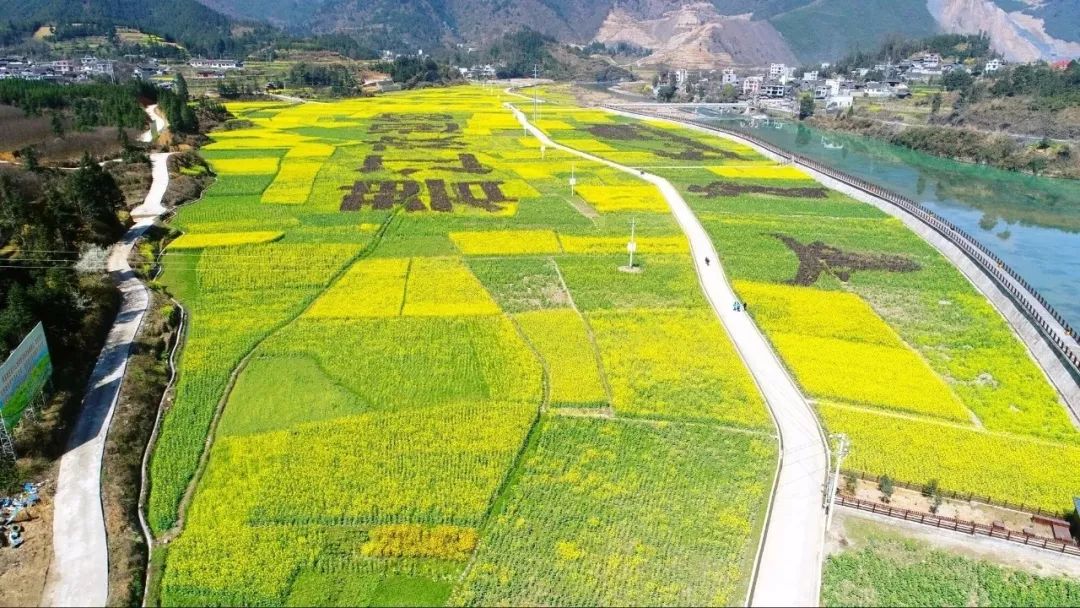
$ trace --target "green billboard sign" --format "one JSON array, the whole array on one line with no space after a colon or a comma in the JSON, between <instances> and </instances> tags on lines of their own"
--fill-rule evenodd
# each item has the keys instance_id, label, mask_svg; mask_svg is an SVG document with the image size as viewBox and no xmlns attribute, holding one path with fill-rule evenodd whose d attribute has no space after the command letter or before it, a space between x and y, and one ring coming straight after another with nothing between
<instances>
[{"instance_id":1,"label":"green billboard sign","mask_svg":"<svg viewBox=\"0 0 1080 608\"><path fill-rule=\"evenodd\" d=\"M52 374L52 364L43 328L40 321L9 356L0 368L0 414L6 427L11 430L17 424L26 408L40 393Z\"/></svg>"}]
</instances>

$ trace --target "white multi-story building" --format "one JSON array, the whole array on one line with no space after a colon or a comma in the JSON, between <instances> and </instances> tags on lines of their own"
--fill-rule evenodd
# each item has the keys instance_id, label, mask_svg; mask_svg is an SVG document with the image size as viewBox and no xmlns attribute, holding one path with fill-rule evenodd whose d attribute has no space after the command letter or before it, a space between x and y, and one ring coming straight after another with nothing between
<instances>
[{"instance_id":1,"label":"white multi-story building","mask_svg":"<svg viewBox=\"0 0 1080 608\"><path fill-rule=\"evenodd\" d=\"M801 79L805 82L810 82L815 81L819 79L819 71L816 70L812 71L804 72Z\"/></svg>"},{"instance_id":2,"label":"white multi-story building","mask_svg":"<svg viewBox=\"0 0 1080 608\"><path fill-rule=\"evenodd\" d=\"M824 84L827 88L830 96L837 96L849 91L850 89L850 82L841 78L836 79L827 79Z\"/></svg>"},{"instance_id":3,"label":"white multi-story building","mask_svg":"<svg viewBox=\"0 0 1080 608\"><path fill-rule=\"evenodd\" d=\"M930 70L938 69L941 65L942 59L941 55L937 53L926 53L921 59L922 68Z\"/></svg>"},{"instance_id":4,"label":"white multi-story building","mask_svg":"<svg viewBox=\"0 0 1080 608\"><path fill-rule=\"evenodd\" d=\"M764 78L760 76L748 76L742 80L743 88L743 94L747 96L756 96L760 93L762 84L764 80Z\"/></svg>"},{"instance_id":5,"label":"white multi-story building","mask_svg":"<svg viewBox=\"0 0 1080 608\"><path fill-rule=\"evenodd\" d=\"M734 69L730 68L722 70L722 75L721 84L724 85L730 84L735 86L738 82L738 78L736 74Z\"/></svg>"},{"instance_id":6,"label":"white multi-story building","mask_svg":"<svg viewBox=\"0 0 1080 608\"><path fill-rule=\"evenodd\" d=\"M58 74L70 74L76 72L78 68L75 61L67 59L52 62L51 66Z\"/></svg>"},{"instance_id":7,"label":"white multi-story building","mask_svg":"<svg viewBox=\"0 0 1080 608\"><path fill-rule=\"evenodd\" d=\"M769 78L777 80L781 79L782 77L786 75L788 69L786 65L782 63L771 63L769 70Z\"/></svg>"},{"instance_id":8,"label":"white multi-story building","mask_svg":"<svg viewBox=\"0 0 1080 608\"><path fill-rule=\"evenodd\" d=\"M1001 69L1004 65L1002 60L995 58L987 61L984 67L984 72L988 73L995 72Z\"/></svg>"},{"instance_id":9,"label":"white multi-story building","mask_svg":"<svg viewBox=\"0 0 1080 608\"><path fill-rule=\"evenodd\" d=\"M194 68L201 69L221 69L225 70L234 69L239 69L243 66L237 60L229 59L207 59L200 58L189 61L189 65Z\"/></svg>"}]
</instances>

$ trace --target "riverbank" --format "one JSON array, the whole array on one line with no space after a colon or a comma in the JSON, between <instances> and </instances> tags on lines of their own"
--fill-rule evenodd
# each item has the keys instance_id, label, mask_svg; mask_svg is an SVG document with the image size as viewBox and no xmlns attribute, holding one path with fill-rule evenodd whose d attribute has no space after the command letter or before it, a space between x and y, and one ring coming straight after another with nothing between
<instances>
[{"instance_id":1,"label":"riverbank","mask_svg":"<svg viewBox=\"0 0 1080 608\"><path fill-rule=\"evenodd\" d=\"M812 117L806 122L817 129L850 133L880 140L884 142L943 158L1039 176L1072 179L1080 179L1080 150L1071 144L1046 140L1028 144L1020 143L1006 135L944 125L913 126L855 116L841 116L836 118Z\"/></svg>"}]
</instances>

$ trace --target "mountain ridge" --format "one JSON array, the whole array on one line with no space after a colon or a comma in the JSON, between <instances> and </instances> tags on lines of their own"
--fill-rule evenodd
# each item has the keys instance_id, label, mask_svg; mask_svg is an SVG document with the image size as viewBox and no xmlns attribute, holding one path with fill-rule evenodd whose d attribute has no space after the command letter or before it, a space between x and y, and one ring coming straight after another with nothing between
<instances>
[{"instance_id":1,"label":"mountain ridge","mask_svg":"<svg viewBox=\"0 0 1080 608\"><path fill-rule=\"evenodd\" d=\"M1073 0L590 0L364 0L198 0L208 6L235 17L257 19L319 33L343 32L366 38L374 45L400 50L458 44L480 46L513 29L526 27L568 43L652 41L656 61L684 63L689 67L722 64L829 61L857 49L872 48L889 36L921 37L944 31L962 33L990 32L996 49L1013 61L1080 55L1080 27L1076 27L1071 40L1060 38L1072 30L1059 24L1080 20L1067 5Z\"/></svg>"}]
</instances>

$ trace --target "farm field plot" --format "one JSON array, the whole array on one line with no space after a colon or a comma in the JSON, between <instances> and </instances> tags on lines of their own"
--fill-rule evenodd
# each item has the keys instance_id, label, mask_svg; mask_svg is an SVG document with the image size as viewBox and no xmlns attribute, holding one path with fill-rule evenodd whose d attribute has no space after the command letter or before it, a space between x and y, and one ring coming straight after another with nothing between
<instances>
[{"instance_id":1,"label":"farm field plot","mask_svg":"<svg viewBox=\"0 0 1080 608\"><path fill-rule=\"evenodd\" d=\"M622 173L548 150L545 156L495 95L473 86L321 104L239 104L230 108L254 126L213 135L203 152L219 176L202 201L179 211L175 224L185 232L165 251L163 281L192 313L175 403L167 410L150 468L149 517L154 534L170 539L156 590L162 605L422 605L535 602L669 604L743 601L776 464L776 437L761 397L699 289L686 242L658 193ZM632 222L639 240L639 273L621 272ZM626 543L589 544L593 530ZM571 197L567 179L574 174L583 192ZM535 587L537 576L553 581L550 589Z\"/></svg>"},{"instance_id":2,"label":"farm field plot","mask_svg":"<svg viewBox=\"0 0 1080 608\"><path fill-rule=\"evenodd\" d=\"M936 548L920 540L911 539L880 525L862 521L848 521L848 527L858 524L851 547L827 557L823 574L822 601L827 606L1073 606L1080 602L1080 582L1070 578L1038 575L959 553Z\"/></svg>"},{"instance_id":3,"label":"farm field plot","mask_svg":"<svg viewBox=\"0 0 1080 608\"><path fill-rule=\"evenodd\" d=\"M847 433L853 444L846 468L920 484L937 477L946 489L1055 510L1067 510L1080 480L1080 435L1055 391L1002 317L943 256L894 219L869 206L822 187L796 169L768 161L753 150L717 136L657 121L638 120L610 114L601 118L551 99L543 108L548 134L555 140L625 164L643 167L669 179L682 193L712 237L733 286L806 394L815 400L829 431ZM1046 474L1046 454L1053 454L1053 474Z\"/></svg>"},{"instance_id":4,"label":"farm field plot","mask_svg":"<svg viewBox=\"0 0 1080 608\"><path fill-rule=\"evenodd\" d=\"M703 425L657 424L552 416L541 421L538 445L525 459L521 481L511 489L506 509L492 521L472 567L450 601L458 605L738 605L744 593L737 573L746 566L743 541L760 519L753 511L761 505L776 448L772 440L747 434L730 433ZM733 501L716 501L715 495L738 497ZM567 518L566 513L581 513L580 517ZM698 529L694 522L711 522Z\"/></svg>"}]
</instances>

